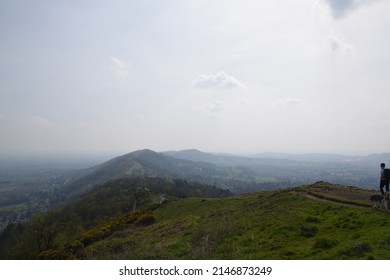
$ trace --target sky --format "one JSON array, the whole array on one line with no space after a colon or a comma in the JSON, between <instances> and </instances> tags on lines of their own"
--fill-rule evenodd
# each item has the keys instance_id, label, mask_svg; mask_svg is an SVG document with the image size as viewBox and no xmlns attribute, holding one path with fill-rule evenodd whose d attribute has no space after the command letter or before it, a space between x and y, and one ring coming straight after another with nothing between
<instances>
[{"instance_id":1,"label":"sky","mask_svg":"<svg viewBox=\"0 0 390 280\"><path fill-rule=\"evenodd\" d=\"M362 154L390 152L390 29L390 0L185 0L115 0L111 1L87 0L0 0L0 153L99 153L108 152L120 154L147 148L157 151L197 149L207 152L221 152L241 154L269 152Z\"/></svg>"}]
</instances>

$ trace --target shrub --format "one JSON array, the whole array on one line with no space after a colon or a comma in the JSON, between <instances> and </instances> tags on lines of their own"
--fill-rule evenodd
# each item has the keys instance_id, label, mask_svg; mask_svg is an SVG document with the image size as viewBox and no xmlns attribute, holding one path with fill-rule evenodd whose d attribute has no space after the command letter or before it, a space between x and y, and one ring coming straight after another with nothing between
<instances>
[{"instance_id":1,"label":"shrub","mask_svg":"<svg viewBox=\"0 0 390 280\"><path fill-rule=\"evenodd\" d=\"M312 237L316 235L318 231L318 228L316 226L312 226L302 225L300 229L300 232L302 236L307 237Z\"/></svg>"},{"instance_id":2,"label":"shrub","mask_svg":"<svg viewBox=\"0 0 390 280\"><path fill-rule=\"evenodd\" d=\"M154 223L155 222L155 218L152 212L145 212L138 217L137 222L138 225L150 225Z\"/></svg>"},{"instance_id":3,"label":"shrub","mask_svg":"<svg viewBox=\"0 0 390 280\"><path fill-rule=\"evenodd\" d=\"M328 249L332 248L338 244L338 241L336 240L331 240L327 238L320 238L318 239L317 239L313 246L314 249Z\"/></svg>"},{"instance_id":4,"label":"shrub","mask_svg":"<svg viewBox=\"0 0 390 280\"><path fill-rule=\"evenodd\" d=\"M84 246L83 242L79 240L75 240L71 242L67 245L66 250L68 253L74 256L79 259L80 258L82 258L83 254Z\"/></svg>"},{"instance_id":5,"label":"shrub","mask_svg":"<svg viewBox=\"0 0 390 280\"><path fill-rule=\"evenodd\" d=\"M94 228L85 232L81 238L81 241L84 245L85 246L89 245L97 241L101 240L111 234L111 229L109 226L105 225L102 225L97 228Z\"/></svg>"},{"instance_id":6,"label":"shrub","mask_svg":"<svg viewBox=\"0 0 390 280\"><path fill-rule=\"evenodd\" d=\"M358 242L343 250L342 253L350 257L362 258L365 254L365 253L370 252L372 251L371 246L366 242Z\"/></svg>"},{"instance_id":7,"label":"shrub","mask_svg":"<svg viewBox=\"0 0 390 280\"><path fill-rule=\"evenodd\" d=\"M390 248L390 236L387 236L385 239L378 241L378 246L388 248Z\"/></svg>"},{"instance_id":8,"label":"shrub","mask_svg":"<svg viewBox=\"0 0 390 280\"><path fill-rule=\"evenodd\" d=\"M71 257L71 256L61 251L50 249L48 249L38 254L37 258L40 260L63 260L70 259Z\"/></svg>"}]
</instances>

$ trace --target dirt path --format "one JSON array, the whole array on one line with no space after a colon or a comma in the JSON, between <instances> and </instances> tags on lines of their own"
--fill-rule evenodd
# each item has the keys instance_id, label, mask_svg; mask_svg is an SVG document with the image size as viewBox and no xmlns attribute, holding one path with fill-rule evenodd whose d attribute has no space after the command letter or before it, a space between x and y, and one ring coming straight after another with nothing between
<instances>
[{"instance_id":1,"label":"dirt path","mask_svg":"<svg viewBox=\"0 0 390 280\"><path fill-rule=\"evenodd\" d=\"M328 202L333 204L346 206L358 208L365 209L373 208L371 206L367 206L354 204L350 203L343 202L331 200L330 199L322 198L306 193L300 193L298 194L303 196L314 200Z\"/></svg>"},{"instance_id":2,"label":"dirt path","mask_svg":"<svg viewBox=\"0 0 390 280\"><path fill-rule=\"evenodd\" d=\"M333 184L321 181L314 184L298 188L293 189L292 192L293 194L303 196L310 199L320 201L331 203L336 205L340 205L345 206L363 209L371 209L385 212L387 211L384 206L382 209L377 209L373 208L373 203L369 201L372 195L378 194L378 190L363 189L358 187Z\"/></svg>"}]
</instances>

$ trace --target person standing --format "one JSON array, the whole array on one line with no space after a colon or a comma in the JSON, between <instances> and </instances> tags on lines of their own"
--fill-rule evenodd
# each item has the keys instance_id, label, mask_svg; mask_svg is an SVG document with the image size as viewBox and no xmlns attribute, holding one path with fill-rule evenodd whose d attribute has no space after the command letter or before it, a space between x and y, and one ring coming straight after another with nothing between
<instances>
[{"instance_id":1,"label":"person standing","mask_svg":"<svg viewBox=\"0 0 390 280\"><path fill-rule=\"evenodd\" d=\"M380 174L380 190L382 195L384 195L384 187L386 188L386 192L389 192L390 178L390 169L386 169L385 167L385 163L381 163L380 165L381 169Z\"/></svg>"}]
</instances>

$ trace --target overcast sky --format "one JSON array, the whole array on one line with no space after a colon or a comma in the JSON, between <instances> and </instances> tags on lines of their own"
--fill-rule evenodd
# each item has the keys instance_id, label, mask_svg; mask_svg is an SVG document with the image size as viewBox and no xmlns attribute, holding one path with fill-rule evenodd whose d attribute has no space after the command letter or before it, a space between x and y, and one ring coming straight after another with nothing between
<instances>
[{"instance_id":1,"label":"overcast sky","mask_svg":"<svg viewBox=\"0 0 390 280\"><path fill-rule=\"evenodd\" d=\"M145 148L161 151L195 148L209 152L252 153L268 152L366 154L390 151L390 1L386 0L122 0L113 1L0 0L0 152L111 152L121 154Z\"/></svg>"}]
</instances>

